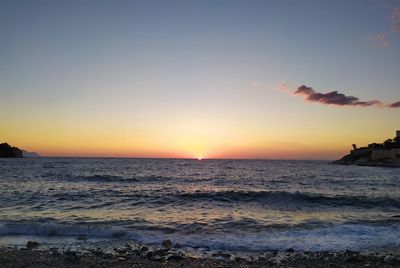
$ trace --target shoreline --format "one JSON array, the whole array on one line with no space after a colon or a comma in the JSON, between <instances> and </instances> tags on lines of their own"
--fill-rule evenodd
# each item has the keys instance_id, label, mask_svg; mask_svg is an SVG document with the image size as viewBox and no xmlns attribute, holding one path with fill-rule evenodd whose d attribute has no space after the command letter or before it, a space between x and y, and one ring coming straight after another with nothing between
<instances>
[{"instance_id":1,"label":"shoreline","mask_svg":"<svg viewBox=\"0 0 400 268\"><path fill-rule=\"evenodd\" d=\"M89 247L82 246L73 248L65 247L50 247L30 241L25 247L10 247L4 246L0 247L0 267L18 268L23 267L37 267L41 268L54 267L127 267L250 267L400 267L400 245L396 248L377 250L326 252L297 252L292 249L284 251L270 251L240 256L228 252L218 251L211 252L204 256L194 256L182 249L173 248L168 245L161 247L149 247L139 244L129 243L112 247L103 247L99 244Z\"/></svg>"}]
</instances>

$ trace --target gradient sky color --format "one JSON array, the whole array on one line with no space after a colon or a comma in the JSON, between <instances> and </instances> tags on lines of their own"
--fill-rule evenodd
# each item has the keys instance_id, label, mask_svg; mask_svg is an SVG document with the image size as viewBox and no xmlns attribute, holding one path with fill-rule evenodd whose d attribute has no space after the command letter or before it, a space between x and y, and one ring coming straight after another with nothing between
<instances>
[{"instance_id":1,"label":"gradient sky color","mask_svg":"<svg viewBox=\"0 0 400 268\"><path fill-rule=\"evenodd\" d=\"M400 102L400 32L396 12L400 10L400 1L345 0L341 1L296 1L292 0L260 1L184 0L106 1L0 0L0 139L16 146L50 156L178 157L313 159L335 159L349 150L352 143L363 145L392 138L400 127L400 109L386 109L374 107L340 107L307 102L283 91L281 85L292 91L303 84L322 92L336 91L365 100L380 100L386 103Z\"/></svg>"}]
</instances>

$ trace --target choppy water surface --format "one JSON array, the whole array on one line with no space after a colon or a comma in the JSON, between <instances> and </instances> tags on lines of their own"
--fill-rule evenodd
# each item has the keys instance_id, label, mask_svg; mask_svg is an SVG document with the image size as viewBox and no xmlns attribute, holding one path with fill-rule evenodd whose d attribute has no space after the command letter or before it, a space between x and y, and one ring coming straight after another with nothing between
<instances>
[{"instance_id":1,"label":"choppy water surface","mask_svg":"<svg viewBox=\"0 0 400 268\"><path fill-rule=\"evenodd\" d=\"M397 246L400 242L400 170L374 167L338 166L318 161L207 160L67 158L28 158L24 159L0 159L0 236L18 236L35 235L45 237L73 237L84 235L90 239L134 240L146 243L158 243L167 238L184 246L247 251L257 251L293 248L297 250L331 250L358 249Z\"/></svg>"}]
</instances>

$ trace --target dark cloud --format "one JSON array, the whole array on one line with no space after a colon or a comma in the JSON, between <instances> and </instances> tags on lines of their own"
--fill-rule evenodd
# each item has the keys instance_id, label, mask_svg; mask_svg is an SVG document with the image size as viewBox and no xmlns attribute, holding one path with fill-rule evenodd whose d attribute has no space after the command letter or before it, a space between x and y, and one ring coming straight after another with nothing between
<instances>
[{"instance_id":1,"label":"dark cloud","mask_svg":"<svg viewBox=\"0 0 400 268\"><path fill-rule=\"evenodd\" d=\"M389 105L388 106L388 107L393 108L400 108L400 101L398 102L393 103Z\"/></svg>"},{"instance_id":2,"label":"dark cloud","mask_svg":"<svg viewBox=\"0 0 400 268\"><path fill-rule=\"evenodd\" d=\"M296 95L300 95L304 96L306 100L312 102L316 102L329 105L346 106L350 106L367 107L372 106L383 107L383 103L378 100L364 101L360 101L359 98L352 96L347 96L337 91L333 91L328 93L320 93L316 92L310 87L303 85L298 87L296 91L292 94Z\"/></svg>"}]
</instances>

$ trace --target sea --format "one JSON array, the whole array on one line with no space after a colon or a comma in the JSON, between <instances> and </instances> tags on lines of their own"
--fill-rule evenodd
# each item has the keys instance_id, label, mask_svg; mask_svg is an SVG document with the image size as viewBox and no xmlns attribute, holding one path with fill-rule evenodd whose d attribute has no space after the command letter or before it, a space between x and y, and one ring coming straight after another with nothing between
<instances>
[{"instance_id":1,"label":"sea","mask_svg":"<svg viewBox=\"0 0 400 268\"><path fill-rule=\"evenodd\" d=\"M0 245L14 245L33 238L43 243L68 242L80 240L109 243L117 241L131 241L152 245L160 245L166 238L181 247L250 252L293 249L297 251L334 251L390 248L400 246L400 169L377 167L341 166L324 161L238 160L154 159L76 158L46 158L0 159Z\"/></svg>"}]
</instances>

